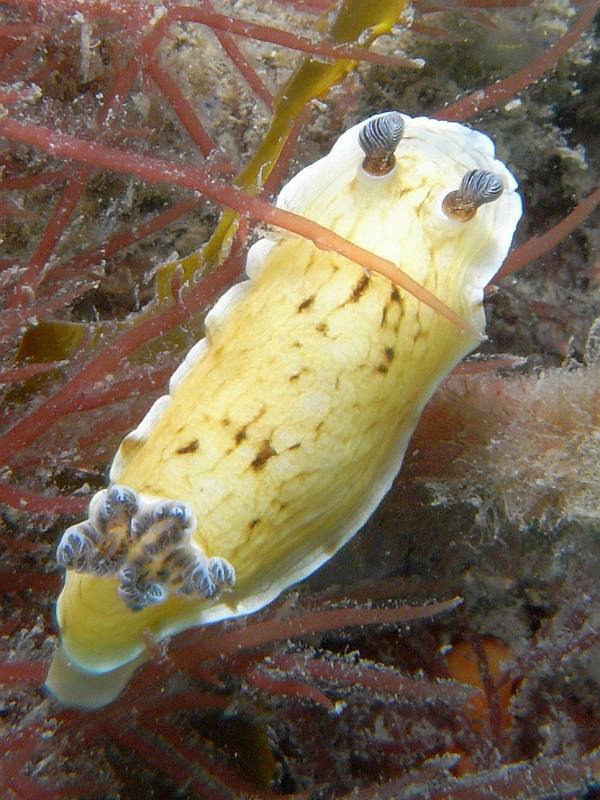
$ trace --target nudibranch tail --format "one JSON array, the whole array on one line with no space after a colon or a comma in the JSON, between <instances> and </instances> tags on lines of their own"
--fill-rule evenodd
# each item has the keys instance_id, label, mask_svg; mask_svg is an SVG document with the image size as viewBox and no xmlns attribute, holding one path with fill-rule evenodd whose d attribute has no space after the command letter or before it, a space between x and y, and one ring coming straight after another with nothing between
<instances>
[{"instance_id":1,"label":"nudibranch tail","mask_svg":"<svg viewBox=\"0 0 600 800\"><path fill-rule=\"evenodd\" d=\"M488 137L460 125L387 112L344 132L327 156L303 170L282 189L277 206L319 223L336 235L392 264L467 323L462 331L408 291L337 252L325 252L303 237L274 233L254 244L247 257L247 280L223 295L206 318L206 339L194 346L171 380L169 395L158 400L138 427L123 440L110 471L111 486L92 498L88 519L64 532L56 556L67 575L56 609L62 644L46 683L65 702L86 705L107 703L123 686L134 666L145 658L148 636L158 640L188 628L256 611L323 564L361 528L392 485L425 402L454 365L477 345L484 333L483 290L505 258L522 207L513 176L498 159ZM456 219L455 208L468 209Z\"/></svg>"}]
</instances>

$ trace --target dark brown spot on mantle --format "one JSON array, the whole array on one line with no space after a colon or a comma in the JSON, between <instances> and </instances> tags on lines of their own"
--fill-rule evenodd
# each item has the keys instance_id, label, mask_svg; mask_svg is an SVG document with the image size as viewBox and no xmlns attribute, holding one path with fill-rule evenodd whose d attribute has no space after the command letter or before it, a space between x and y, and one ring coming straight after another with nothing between
<instances>
[{"instance_id":1,"label":"dark brown spot on mantle","mask_svg":"<svg viewBox=\"0 0 600 800\"><path fill-rule=\"evenodd\" d=\"M306 310L311 307L316 297L312 295L301 302L296 310L299 312Z\"/></svg>"},{"instance_id":2,"label":"dark brown spot on mantle","mask_svg":"<svg viewBox=\"0 0 600 800\"><path fill-rule=\"evenodd\" d=\"M370 278L365 272L361 277L355 286L351 295L348 302L357 302L368 287L370 283Z\"/></svg>"},{"instance_id":3,"label":"dark brown spot on mantle","mask_svg":"<svg viewBox=\"0 0 600 800\"><path fill-rule=\"evenodd\" d=\"M263 468L269 459L277 454L269 442L264 442L254 459L251 463L251 467L256 470L259 470Z\"/></svg>"},{"instance_id":4,"label":"dark brown spot on mantle","mask_svg":"<svg viewBox=\"0 0 600 800\"><path fill-rule=\"evenodd\" d=\"M197 451L199 447L199 443L197 439L193 439L187 444L175 450L176 454L187 454L192 453Z\"/></svg>"}]
</instances>

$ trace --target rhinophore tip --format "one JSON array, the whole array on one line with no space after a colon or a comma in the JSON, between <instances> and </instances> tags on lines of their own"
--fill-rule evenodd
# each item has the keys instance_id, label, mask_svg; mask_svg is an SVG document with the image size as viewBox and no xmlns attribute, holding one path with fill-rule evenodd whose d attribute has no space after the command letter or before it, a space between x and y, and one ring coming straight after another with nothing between
<instances>
[{"instance_id":1,"label":"rhinophore tip","mask_svg":"<svg viewBox=\"0 0 600 800\"><path fill-rule=\"evenodd\" d=\"M494 173L486 170L471 170L465 174L458 189L447 194L442 202L442 209L448 218L461 222L466 222L474 217L478 208L482 205L495 201L502 193L503 185L500 177Z\"/></svg>"},{"instance_id":2,"label":"rhinophore tip","mask_svg":"<svg viewBox=\"0 0 600 800\"><path fill-rule=\"evenodd\" d=\"M405 124L401 114L394 111L373 118L363 126L359 133L359 143L365 154L365 158L362 163L363 169L370 175L381 177L391 173L395 165L395 150L404 134Z\"/></svg>"}]
</instances>

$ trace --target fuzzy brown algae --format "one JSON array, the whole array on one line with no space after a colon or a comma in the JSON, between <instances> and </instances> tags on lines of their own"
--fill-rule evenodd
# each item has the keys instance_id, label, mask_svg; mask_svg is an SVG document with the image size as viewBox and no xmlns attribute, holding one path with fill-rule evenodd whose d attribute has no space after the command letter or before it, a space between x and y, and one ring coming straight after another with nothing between
<instances>
[{"instance_id":1,"label":"fuzzy brown algae","mask_svg":"<svg viewBox=\"0 0 600 800\"><path fill-rule=\"evenodd\" d=\"M88 519L65 531L56 555L67 576L56 608L62 643L50 668L47 685L62 701L93 707L113 700L146 654L148 635L158 640L190 627L256 611L323 564L360 529L391 486L425 402L454 365L477 345L484 335L483 290L505 258L522 208L514 178L496 158L490 139L462 125L390 113L371 118L344 133L327 156L300 172L280 193L278 206L309 218L399 266L463 318L473 330L461 330L389 280L295 235L272 234L253 245L247 259L248 280L229 290L206 317L206 337L193 348L171 379L169 395L158 400L137 429L124 439L112 465L109 488L92 498Z\"/></svg>"}]
</instances>

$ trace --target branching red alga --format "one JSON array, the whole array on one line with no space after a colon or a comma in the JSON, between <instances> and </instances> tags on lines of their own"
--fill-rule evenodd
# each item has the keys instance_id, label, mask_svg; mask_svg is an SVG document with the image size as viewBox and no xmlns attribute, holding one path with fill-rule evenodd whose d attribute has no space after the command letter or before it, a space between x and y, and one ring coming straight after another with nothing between
<instances>
[{"instance_id":1,"label":"branching red alga","mask_svg":"<svg viewBox=\"0 0 600 800\"><path fill-rule=\"evenodd\" d=\"M566 20L527 2L416 3L413 32L376 24L395 4L291 0L244 12L226 3L126 0L17 0L2 5L0 27L1 255L0 259L1 337L0 540L3 555L0 681L3 686L1 789L6 798L212 798L296 796L374 798L592 797L600 782L598 685L592 666L598 650L597 552L589 535L598 398L590 324L563 309L575 292L593 294L592 216L599 200L594 158L577 172L577 136L539 154L558 101L552 87L578 99L576 71L592 70L586 50L597 1L578 5ZM492 133L520 174L528 222L541 220L508 259L501 274L513 276L490 289L491 332L502 359L472 362L444 386L423 420L404 474L361 538L315 581L337 584L343 559L366 584L290 595L257 616L178 637L164 647L148 641L149 660L123 696L101 712L66 711L40 689L55 641L51 610L61 579L52 562L55 537L88 503L121 436L139 421L201 329L205 311L241 274L249 232L256 223L286 227L375 268L378 264L312 223L274 209L270 201L292 163L313 160L348 122L387 106L422 114L429 81L442 92L447 105L433 110L437 118L471 120ZM539 39L526 62L503 71L492 65L505 29L547 30L552 40ZM563 175L559 203L535 181L536 157L547 158ZM441 55L457 47L464 56L464 78L444 76ZM476 47L485 67L470 84L470 58ZM517 295L526 270L541 294ZM372 563L373 536L386 554L386 564ZM515 307L533 333L519 336ZM410 88L402 95L393 94L396 75ZM577 465L564 455L577 448Z\"/></svg>"}]
</instances>

